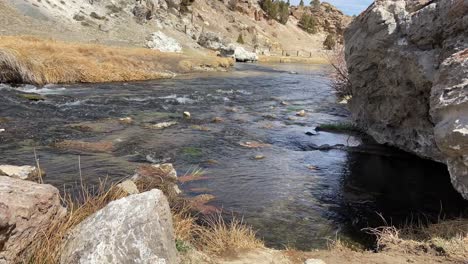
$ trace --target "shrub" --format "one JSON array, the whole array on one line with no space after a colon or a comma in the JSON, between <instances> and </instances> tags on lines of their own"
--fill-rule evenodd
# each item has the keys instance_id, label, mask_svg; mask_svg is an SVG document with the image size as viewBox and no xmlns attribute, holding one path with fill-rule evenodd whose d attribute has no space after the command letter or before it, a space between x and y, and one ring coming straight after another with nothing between
<instances>
[{"instance_id":1,"label":"shrub","mask_svg":"<svg viewBox=\"0 0 468 264\"><path fill-rule=\"evenodd\" d=\"M301 28L305 31L309 33L313 34L317 33L317 22L315 18L310 15L306 13L304 13L301 18L298 25Z\"/></svg>"},{"instance_id":2,"label":"shrub","mask_svg":"<svg viewBox=\"0 0 468 264\"><path fill-rule=\"evenodd\" d=\"M334 36L331 34L329 34L326 38L323 44L325 48L329 50L333 50L335 48L336 44L336 42Z\"/></svg>"},{"instance_id":3,"label":"shrub","mask_svg":"<svg viewBox=\"0 0 468 264\"><path fill-rule=\"evenodd\" d=\"M237 43L241 44L245 44L242 34L243 33L240 33L237 40Z\"/></svg>"}]
</instances>

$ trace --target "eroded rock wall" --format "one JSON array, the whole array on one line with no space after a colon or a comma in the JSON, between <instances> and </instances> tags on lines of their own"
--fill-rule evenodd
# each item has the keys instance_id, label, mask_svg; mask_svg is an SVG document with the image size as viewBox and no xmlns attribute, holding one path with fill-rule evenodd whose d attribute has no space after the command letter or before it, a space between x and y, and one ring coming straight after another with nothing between
<instances>
[{"instance_id":1,"label":"eroded rock wall","mask_svg":"<svg viewBox=\"0 0 468 264\"><path fill-rule=\"evenodd\" d=\"M453 186L468 200L468 54L468 0L378 0L353 21L345 33L346 57L351 80L353 97L349 104L354 120L379 142L390 144L423 157L446 163L450 172Z\"/></svg>"}]
</instances>

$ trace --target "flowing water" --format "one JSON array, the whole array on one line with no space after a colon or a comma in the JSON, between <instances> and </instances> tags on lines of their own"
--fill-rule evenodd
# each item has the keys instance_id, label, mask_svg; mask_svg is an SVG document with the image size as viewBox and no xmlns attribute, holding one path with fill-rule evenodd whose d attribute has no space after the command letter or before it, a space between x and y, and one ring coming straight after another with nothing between
<instances>
[{"instance_id":1,"label":"flowing water","mask_svg":"<svg viewBox=\"0 0 468 264\"><path fill-rule=\"evenodd\" d=\"M181 184L181 188L190 196L207 193L217 197L211 203L230 215L243 216L244 222L253 226L268 245L276 247L291 246L302 249L324 247L328 239L337 236L357 242L365 242L361 228L383 224L380 214L389 222L400 223L424 217L429 219L444 214L452 216L467 212L468 205L451 187L446 169L443 165L414 157L391 148L378 145L367 138L353 134L320 132L313 130L317 125L349 121L349 115L344 106L339 104L328 83L326 66L295 65L283 64L266 66L246 64L237 66L231 72L194 74L166 80L126 83L51 85L39 89L29 85L14 88L4 85L0 87L0 125L5 131L0 133L0 164L34 164L34 148L47 175L45 181L62 189L80 182L79 166L86 184L96 184L103 178L118 180L130 176L140 163L173 162L181 175L202 167L206 173L200 180ZM110 144L111 150L99 152L80 151L53 147L56 143L64 140L77 140ZM31 101L20 97L24 93L38 93L44 97L44 101ZM161 130L150 128L154 124L174 121L178 124ZM268 145L255 148L241 146L247 142L260 142ZM132 117L133 124L123 124L118 118ZM193 117L188 121L181 116L184 111L189 111ZM295 117L298 110L306 110L306 117ZM221 122L211 122L218 116Z\"/></svg>"}]
</instances>

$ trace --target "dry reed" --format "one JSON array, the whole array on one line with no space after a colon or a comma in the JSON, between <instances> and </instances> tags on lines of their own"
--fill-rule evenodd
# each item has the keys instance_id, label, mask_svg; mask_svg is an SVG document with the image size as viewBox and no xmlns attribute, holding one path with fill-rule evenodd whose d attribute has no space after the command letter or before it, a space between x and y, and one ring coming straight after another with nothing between
<instances>
[{"instance_id":1,"label":"dry reed","mask_svg":"<svg viewBox=\"0 0 468 264\"><path fill-rule=\"evenodd\" d=\"M257 238L255 232L248 226L244 225L242 221L235 218L228 222L224 220L220 213L204 221L207 224L199 229L195 245L204 252L210 255L219 255L229 253L235 253L244 250L250 250L264 247L263 242Z\"/></svg>"},{"instance_id":2,"label":"dry reed","mask_svg":"<svg viewBox=\"0 0 468 264\"><path fill-rule=\"evenodd\" d=\"M233 64L232 60L213 56L204 56L190 57L183 54L165 53L143 48L135 48L115 47L93 44L73 43L51 40L40 39L34 37L0 36L0 82L23 83L37 84L86 82L90 83L145 80L171 77L176 73L182 73L194 71L207 67L216 68L225 68Z\"/></svg>"},{"instance_id":3,"label":"dry reed","mask_svg":"<svg viewBox=\"0 0 468 264\"><path fill-rule=\"evenodd\" d=\"M330 87L335 90L337 94L340 98L344 98L352 96L352 88L347 66L345 56L344 46L337 45L333 50L325 54L325 57L329 63L333 68L333 70L330 75Z\"/></svg>"}]
</instances>

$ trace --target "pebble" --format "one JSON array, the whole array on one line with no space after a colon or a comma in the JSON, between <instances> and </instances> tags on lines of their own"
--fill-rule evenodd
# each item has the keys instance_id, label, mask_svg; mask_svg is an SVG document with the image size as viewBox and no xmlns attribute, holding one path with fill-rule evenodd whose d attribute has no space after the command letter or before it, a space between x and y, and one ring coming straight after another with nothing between
<instances>
[{"instance_id":1,"label":"pebble","mask_svg":"<svg viewBox=\"0 0 468 264\"><path fill-rule=\"evenodd\" d=\"M183 114L184 118L189 119L191 118L191 113L187 111L183 112Z\"/></svg>"},{"instance_id":2,"label":"pebble","mask_svg":"<svg viewBox=\"0 0 468 264\"><path fill-rule=\"evenodd\" d=\"M296 115L302 117L304 117L306 115L306 111L304 110L302 110L298 112L297 111Z\"/></svg>"},{"instance_id":3,"label":"pebble","mask_svg":"<svg viewBox=\"0 0 468 264\"><path fill-rule=\"evenodd\" d=\"M3 132L5 132L5 129L0 129L0 133Z\"/></svg>"},{"instance_id":4,"label":"pebble","mask_svg":"<svg viewBox=\"0 0 468 264\"><path fill-rule=\"evenodd\" d=\"M257 155L253 158L256 160L261 160L265 158L265 156L261 155Z\"/></svg>"}]
</instances>

